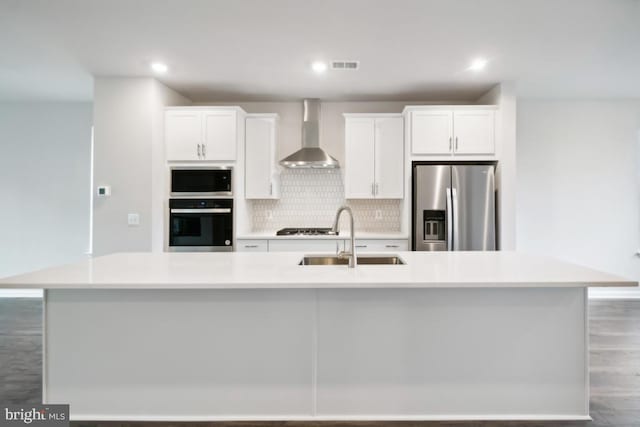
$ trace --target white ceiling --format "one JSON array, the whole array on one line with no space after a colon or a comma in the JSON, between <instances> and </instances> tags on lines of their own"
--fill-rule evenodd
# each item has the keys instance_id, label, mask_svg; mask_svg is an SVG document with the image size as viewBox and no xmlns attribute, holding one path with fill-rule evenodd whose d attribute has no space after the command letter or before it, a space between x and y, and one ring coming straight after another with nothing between
<instances>
[{"instance_id":1,"label":"white ceiling","mask_svg":"<svg viewBox=\"0 0 640 427\"><path fill-rule=\"evenodd\" d=\"M520 97L640 97L640 1L634 0L170 0L0 0L0 99L90 100L93 75L120 76L148 76L150 61L160 59L169 64L170 72L159 79L195 101L220 101L316 98L360 100L471 100L499 81L515 80ZM316 59L354 59L362 62L358 72L330 72L318 77L310 69L309 64ZM466 70L471 60L479 55L490 59L487 69L477 74Z\"/></svg>"}]
</instances>

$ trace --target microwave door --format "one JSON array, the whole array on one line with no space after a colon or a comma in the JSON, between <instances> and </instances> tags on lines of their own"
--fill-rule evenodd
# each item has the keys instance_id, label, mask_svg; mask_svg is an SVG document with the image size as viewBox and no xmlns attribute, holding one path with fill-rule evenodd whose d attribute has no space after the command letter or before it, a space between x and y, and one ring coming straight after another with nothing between
<instances>
[{"instance_id":1,"label":"microwave door","mask_svg":"<svg viewBox=\"0 0 640 427\"><path fill-rule=\"evenodd\" d=\"M218 169L213 168L207 169L193 169L175 168L171 170L171 194L175 196L230 196L232 193L232 185L231 181L232 173L231 169L220 168Z\"/></svg>"}]
</instances>

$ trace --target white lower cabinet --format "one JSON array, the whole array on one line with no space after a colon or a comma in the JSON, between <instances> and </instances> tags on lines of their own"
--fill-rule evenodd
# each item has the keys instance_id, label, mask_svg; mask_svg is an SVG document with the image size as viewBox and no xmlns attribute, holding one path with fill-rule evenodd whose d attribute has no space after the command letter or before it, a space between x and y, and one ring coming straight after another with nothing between
<instances>
[{"instance_id":1,"label":"white lower cabinet","mask_svg":"<svg viewBox=\"0 0 640 427\"><path fill-rule=\"evenodd\" d=\"M236 243L236 251L241 252L292 252L321 253L325 252L334 253L349 249L350 240L337 239L238 239ZM408 240L404 239L356 239L356 252L362 253L369 252L386 252L409 251Z\"/></svg>"},{"instance_id":2,"label":"white lower cabinet","mask_svg":"<svg viewBox=\"0 0 640 427\"><path fill-rule=\"evenodd\" d=\"M237 240L236 245L236 251L241 252L268 252L268 240Z\"/></svg>"},{"instance_id":3,"label":"white lower cabinet","mask_svg":"<svg viewBox=\"0 0 640 427\"><path fill-rule=\"evenodd\" d=\"M344 240L324 239L300 239L282 240L279 239L275 240L269 240L269 252L306 252L311 253L326 252L335 253L344 250Z\"/></svg>"},{"instance_id":4,"label":"white lower cabinet","mask_svg":"<svg viewBox=\"0 0 640 427\"><path fill-rule=\"evenodd\" d=\"M382 239L370 239L364 240L360 239L356 239L356 252L387 252L408 251L408 241L403 239L394 240Z\"/></svg>"}]
</instances>

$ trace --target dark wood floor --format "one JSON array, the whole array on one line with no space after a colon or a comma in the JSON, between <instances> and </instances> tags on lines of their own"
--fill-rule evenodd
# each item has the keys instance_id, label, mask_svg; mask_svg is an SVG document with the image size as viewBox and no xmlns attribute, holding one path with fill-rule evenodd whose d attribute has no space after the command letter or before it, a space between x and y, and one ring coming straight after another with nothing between
<instances>
[{"instance_id":1,"label":"dark wood floor","mask_svg":"<svg viewBox=\"0 0 640 427\"><path fill-rule=\"evenodd\" d=\"M223 423L165 423L73 422L74 427L117 427L121 426L140 427L171 427L181 425L192 427L208 426L215 427L255 427L270 426L274 427L317 426L331 427L380 426L402 427L429 426L465 427L486 426L542 426L640 427L640 301L591 301L590 306L591 349L590 356L591 388L591 412L594 422L384 422L245 422ZM41 299L0 299L0 404L24 403L39 403L41 399Z\"/></svg>"}]
</instances>

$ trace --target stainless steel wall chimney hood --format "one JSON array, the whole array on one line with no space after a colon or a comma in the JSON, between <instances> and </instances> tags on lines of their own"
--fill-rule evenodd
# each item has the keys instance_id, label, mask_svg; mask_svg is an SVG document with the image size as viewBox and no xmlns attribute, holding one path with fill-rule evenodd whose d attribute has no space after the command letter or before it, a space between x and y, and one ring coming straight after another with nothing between
<instances>
[{"instance_id":1,"label":"stainless steel wall chimney hood","mask_svg":"<svg viewBox=\"0 0 640 427\"><path fill-rule=\"evenodd\" d=\"M280 161L280 165L289 168L335 168L339 167L339 162L319 147L319 131L320 103L318 99L306 99L304 102L304 108L302 134L302 148Z\"/></svg>"}]
</instances>

